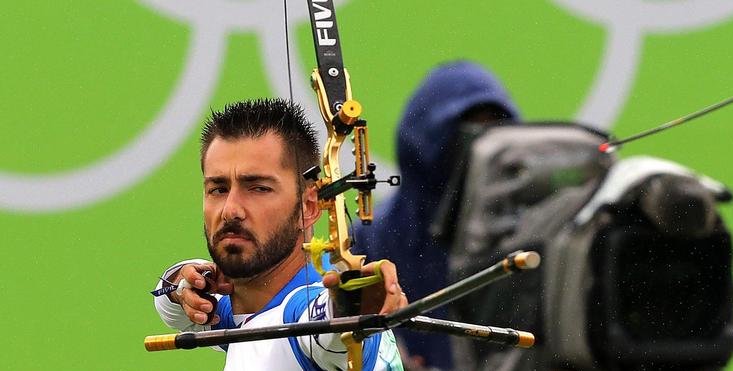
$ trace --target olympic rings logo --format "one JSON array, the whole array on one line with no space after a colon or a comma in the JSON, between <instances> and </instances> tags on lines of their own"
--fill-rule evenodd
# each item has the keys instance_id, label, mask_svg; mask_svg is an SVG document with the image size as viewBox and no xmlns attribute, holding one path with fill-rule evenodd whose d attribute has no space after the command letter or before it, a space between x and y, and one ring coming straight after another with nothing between
<instances>
[{"instance_id":1,"label":"olympic rings logo","mask_svg":"<svg viewBox=\"0 0 733 371\"><path fill-rule=\"evenodd\" d=\"M144 131L120 150L85 167L52 174L34 175L0 172L0 209L30 213L56 212L85 206L110 198L140 182L164 164L176 151L197 126L197 120L212 95L222 67L227 37L231 32L251 32L260 37L266 76L277 96L288 96L285 49L283 45L283 10L270 0L261 0L242 2L222 0L137 0L142 4L157 12L189 24L192 30L192 39L188 47L184 68L172 93L157 115ZM644 33L675 33L707 27L728 20L733 14L733 2L726 0L692 0L657 2L638 0L552 0L555 4L576 16L602 25L608 32L603 59L589 93L575 117L580 122L595 123L600 129L608 129L624 106L636 74ZM294 100L302 102L312 102L310 90L303 79L293 79ZM304 1L301 7L288 6L289 20L293 25L309 21ZM293 76L307 76L297 62L291 65ZM319 115L314 104L306 107L308 116L317 119ZM397 171L380 164L385 173L393 174ZM291 40L291 50L297 44Z\"/></svg>"}]
</instances>

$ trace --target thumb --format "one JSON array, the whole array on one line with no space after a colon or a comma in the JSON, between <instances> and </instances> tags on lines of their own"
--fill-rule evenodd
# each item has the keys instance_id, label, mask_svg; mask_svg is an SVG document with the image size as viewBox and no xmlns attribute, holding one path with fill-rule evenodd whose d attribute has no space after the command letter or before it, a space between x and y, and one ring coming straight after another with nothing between
<instances>
[{"instance_id":1,"label":"thumb","mask_svg":"<svg viewBox=\"0 0 733 371\"><path fill-rule=\"evenodd\" d=\"M340 277L338 273L333 271L329 271L324 275L323 280L323 285L327 288L333 288L338 287L339 281L340 281Z\"/></svg>"}]
</instances>

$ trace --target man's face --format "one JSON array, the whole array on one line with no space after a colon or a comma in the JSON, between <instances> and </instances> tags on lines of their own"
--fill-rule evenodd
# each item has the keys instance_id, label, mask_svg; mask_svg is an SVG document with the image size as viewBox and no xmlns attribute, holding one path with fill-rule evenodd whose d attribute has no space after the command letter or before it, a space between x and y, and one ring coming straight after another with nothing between
<instances>
[{"instance_id":1,"label":"man's face","mask_svg":"<svg viewBox=\"0 0 733 371\"><path fill-rule=\"evenodd\" d=\"M226 276L233 278L243 278L252 277L273 267L291 254L301 234L300 220L301 212L294 169L284 164L285 153L282 140L278 135L268 133L258 138L223 139L218 137L213 140L204 158L204 208L205 230L210 255Z\"/></svg>"}]
</instances>

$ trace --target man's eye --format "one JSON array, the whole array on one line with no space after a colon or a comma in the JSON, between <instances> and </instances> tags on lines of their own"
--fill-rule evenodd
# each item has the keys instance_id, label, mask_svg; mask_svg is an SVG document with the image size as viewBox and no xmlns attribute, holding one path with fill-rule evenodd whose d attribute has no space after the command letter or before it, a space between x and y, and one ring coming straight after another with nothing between
<instances>
[{"instance_id":1,"label":"man's eye","mask_svg":"<svg viewBox=\"0 0 733 371\"><path fill-rule=\"evenodd\" d=\"M206 192L209 194L213 195L224 194L228 192L228 189L224 187L214 187L216 188L211 188Z\"/></svg>"},{"instance_id":2,"label":"man's eye","mask_svg":"<svg viewBox=\"0 0 733 371\"><path fill-rule=\"evenodd\" d=\"M262 193L266 193L272 191L272 188L264 186L255 186L251 188L252 191Z\"/></svg>"}]
</instances>

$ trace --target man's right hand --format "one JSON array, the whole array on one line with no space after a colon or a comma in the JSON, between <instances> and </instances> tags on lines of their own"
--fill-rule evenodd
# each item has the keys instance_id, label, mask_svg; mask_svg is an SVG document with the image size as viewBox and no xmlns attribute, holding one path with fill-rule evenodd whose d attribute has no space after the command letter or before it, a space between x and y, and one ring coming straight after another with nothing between
<instances>
[{"instance_id":1,"label":"man's right hand","mask_svg":"<svg viewBox=\"0 0 733 371\"><path fill-rule=\"evenodd\" d=\"M177 285L183 278L195 288L202 291L206 286L207 280L202 274L207 271L211 271L213 273L208 280L210 286L208 293L227 295L231 293L233 286L221 272L215 264L211 263L205 264L187 264L183 266L168 279ZM211 302L202 296L201 291L188 288L184 288L180 296L174 291L167 295L171 301L180 304L191 321L197 324L214 325L219 323L220 319L218 315L214 316L211 322L207 322L208 314L215 310Z\"/></svg>"}]
</instances>

